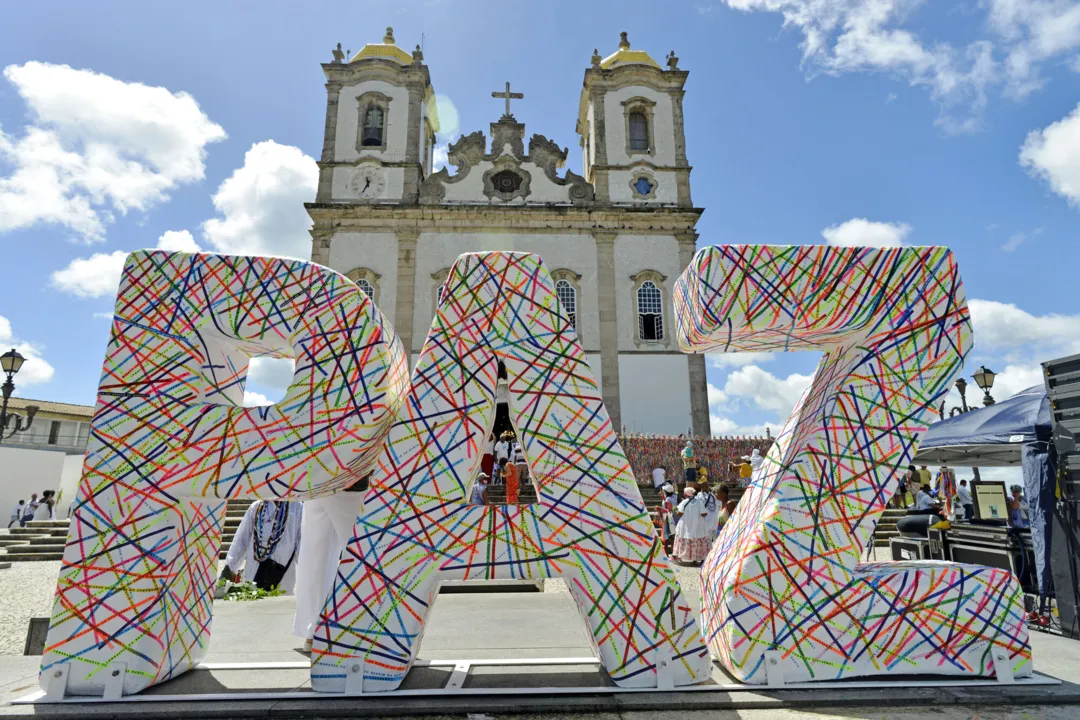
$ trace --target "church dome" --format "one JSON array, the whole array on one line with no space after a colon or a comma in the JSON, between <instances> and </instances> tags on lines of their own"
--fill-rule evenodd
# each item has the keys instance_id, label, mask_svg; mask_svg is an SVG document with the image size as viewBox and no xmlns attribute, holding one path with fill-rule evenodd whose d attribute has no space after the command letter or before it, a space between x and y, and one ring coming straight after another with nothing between
<instances>
[{"instance_id":1,"label":"church dome","mask_svg":"<svg viewBox=\"0 0 1080 720\"><path fill-rule=\"evenodd\" d=\"M631 50L627 32L621 32L618 50L601 61L599 66L603 69L610 69L625 65L640 64L647 65L660 69L659 65L647 52L639 50Z\"/></svg>"},{"instance_id":2,"label":"church dome","mask_svg":"<svg viewBox=\"0 0 1080 720\"><path fill-rule=\"evenodd\" d=\"M412 63L413 57L395 44L392 27L387 27L383 42L378 44L367 44L351 58L350 63L373 58L390 60L407 65Z\"/></svg>"}]
</instances>

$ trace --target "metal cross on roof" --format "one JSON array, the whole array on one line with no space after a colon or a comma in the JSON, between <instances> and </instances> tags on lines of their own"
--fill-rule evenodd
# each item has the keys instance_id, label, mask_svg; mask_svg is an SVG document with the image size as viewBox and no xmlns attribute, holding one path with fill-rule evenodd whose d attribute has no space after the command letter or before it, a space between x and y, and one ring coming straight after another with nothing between
<instances>
[{"instance_id":1,"label":"metal cross on roof","mask_svg":"<svg viewBox=\"0 0 1080 720\"><path fill-rule=\"evenodd\" d=\"M512 117L510 109L510 99L524 99L524 93L510 92L510 83L506 81L505 92L492 92L492 97L505 99L505 110L504 117Z\"/></svg>"}]
</instances>

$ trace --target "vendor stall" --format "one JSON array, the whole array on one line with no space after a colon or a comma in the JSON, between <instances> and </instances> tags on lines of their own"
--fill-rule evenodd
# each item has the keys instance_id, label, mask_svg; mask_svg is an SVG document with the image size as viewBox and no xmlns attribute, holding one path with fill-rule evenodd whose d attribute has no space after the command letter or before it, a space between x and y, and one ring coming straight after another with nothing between
<instances>
[{"instance_id":1,"label":"vendor stall","mask_svg":"<svg viewBox=\"0 0 1080 720\"><path fill-rule=\"evenodd\" d=\"M1043 599L1052 594L1049 563L1054 493L1053 477L1054 453L1050 444L1052 421L1045 389L1041 386L1035 386L999 403L950 418L930 426L913 461L918 464L970 467L1022 467L1031 538L1026 530L1005 531L1005 522L986 517L971 523L953 523L953 529L946 533L943 544L951 548L948 560L989 564L995 551L1010 562L1009 566L1026 585ZM1035 574L1022 562L1029 557L1033 558Z\"/></svg>"}]
</instances>

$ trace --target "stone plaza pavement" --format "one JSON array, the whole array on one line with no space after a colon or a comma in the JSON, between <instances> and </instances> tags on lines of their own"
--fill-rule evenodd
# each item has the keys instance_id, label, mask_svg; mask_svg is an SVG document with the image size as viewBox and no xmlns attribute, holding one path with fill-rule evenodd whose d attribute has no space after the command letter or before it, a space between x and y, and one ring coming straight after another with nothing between
<instances>
[{"instance_id":1,"label":"stone plaza pavement","mask_svg":"<svg viewBox=\"0 0 1080 720\"><path fill-rule=\"evenodd\" d=\"M36 690L38 657L0 656L0 717L240 718L287 717L466 717L469 713L496 718L527 712L531 717L654 720L681 718L816 718L950 718L1051 719L1080 717L1080 643L1040 634L1033 635L1036 670L1065 681L1062 685L1014 687L992 685L942 688L919 687L920 680L892 687L797 690L756 689L744 691L551 694L539 689L547 687L602 687L612 685L596 665L509 667L473 667L466 688L537 687L533 694L346 698L310 694L299 640L288 635L294 607L293 598L276 598L253 602L217 602L209 663L285 662L295 665L280 669L219 669L195 671L143 694L171 695L194 692L239 694L237 699L209 702L179 701L41 705L9 705L11 701ZM586 630L561 582L549 583L546 592L443 594L437 602L419 657L430 659L582 658L594 655ZM415 668L402 689L442 687L453 668ZM267 691L297 691L296 699L241 697ZM719 668L713 678L720 683L731 683Z\"/></svg>"}]
</instances>

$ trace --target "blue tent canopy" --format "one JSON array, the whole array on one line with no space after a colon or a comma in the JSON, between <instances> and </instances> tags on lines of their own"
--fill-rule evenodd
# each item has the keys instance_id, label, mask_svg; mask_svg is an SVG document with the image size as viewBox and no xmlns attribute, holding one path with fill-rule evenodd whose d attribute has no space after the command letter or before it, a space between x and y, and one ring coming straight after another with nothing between
<instances>
[{"instance_id":1,"label":"blue tent canopy","mask_svg":"<svg viewBox=\"0 0 1080 720\"><path fill-rule=\"evenodd\" d=\"M1022 462L1022 446L1026 443L1049 440L1051 436L1052 422L1046 390L1043 386L1033 386L1002 402L943 420L930 426L913 460L915 464L938 465L942 464L964 467L1020 466Z\"/></svg>"}]
</instances>

